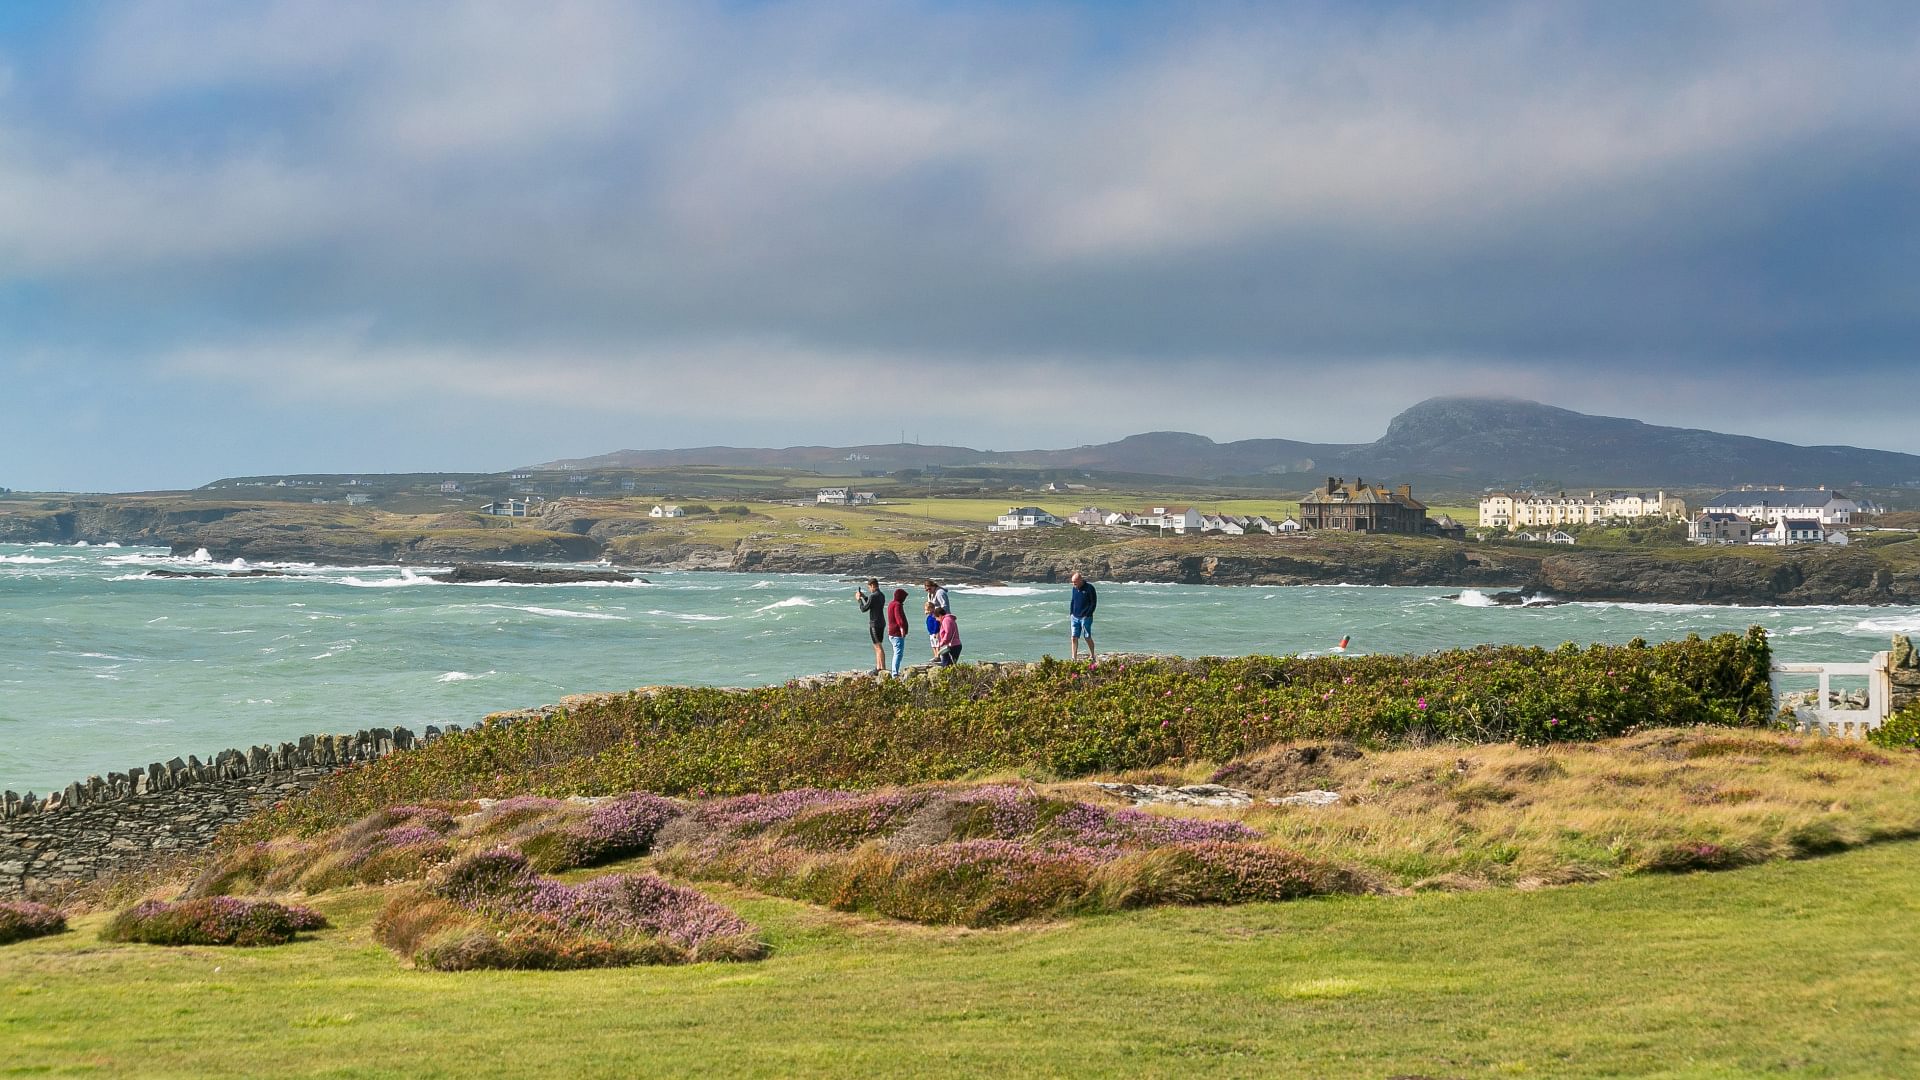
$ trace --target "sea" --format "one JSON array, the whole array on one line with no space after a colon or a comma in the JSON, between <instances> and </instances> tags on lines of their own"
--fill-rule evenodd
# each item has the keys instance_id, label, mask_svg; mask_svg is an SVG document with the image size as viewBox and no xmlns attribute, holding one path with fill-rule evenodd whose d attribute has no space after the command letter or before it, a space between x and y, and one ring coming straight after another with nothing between
<instances>
[{"instance_id":1,"label":"sea","mask_svg":"<svg viewBox=\"0 0 1920 1080\"><path fill-rule=\"evenodd\" d=\"M525 586L439 584L421 567L216 563L203 552L177 558L164 549L0 544L0 789L43 793L90 774L319 732L471 722L490 712L553 703L564 695L656 684L757 685L828 671L870 668L873 654L851 580L827 576L658 571L641 583ZM1483 643L1557 644L1669 639L1765 626L1781 659L1858 661L1885 647L1894 632L1920 632L1920 608L1711 606L1628 603L1496 606L1483 590L1354 586L1236 587L1100 582L1096 640L1103 650L1210 655L1326 653L1346 638L1348 654L1420 652ZM951 589L968 660L1027 659L1068 654L1066 586L1015 584ZM152 578L151 571L279 570L278 577ZM927 659L927 640L918 634L908 641L908 662ZM923 597L914 583L886 582L910 589L910 612Z\"/></svg>"}]
</instances>

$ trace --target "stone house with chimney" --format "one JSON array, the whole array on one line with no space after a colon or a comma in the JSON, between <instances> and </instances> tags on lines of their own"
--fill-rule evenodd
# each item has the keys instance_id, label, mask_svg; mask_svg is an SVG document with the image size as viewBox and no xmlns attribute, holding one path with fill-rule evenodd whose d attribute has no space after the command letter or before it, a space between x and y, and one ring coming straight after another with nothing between
<instances>
[{"instance_id":1,"label":"stone house with chimney","mask_svg":"<svg viewBox=\"0 0 1920 1080\"><path fill-rule=\"evenodd\" d=\"M1411 486L1403 484L1391 489L1383 485L1367 485L1360 477L1350 486L1341 477L1328 477L1325 486L1302 497L1299 504L1300 520L1304 528L1391 534L1422 535L1428 531L1427 506L1413 497Z\"/></svg>"}]
</instances>

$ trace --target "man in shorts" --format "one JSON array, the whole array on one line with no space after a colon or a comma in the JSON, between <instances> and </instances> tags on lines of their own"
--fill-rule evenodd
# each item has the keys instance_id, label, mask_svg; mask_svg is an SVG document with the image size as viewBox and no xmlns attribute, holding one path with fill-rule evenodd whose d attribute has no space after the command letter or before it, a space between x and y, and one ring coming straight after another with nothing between
<instances>
[{"instance_id":1,"label":"man in shorts","mask_svg":"<svg viewBox=\"0 0 1920 1080\"><path fill-rule=\"evenodd\" d=\"M868 615L871 644L874 649L874 666L871 674L879 675L885 672L887 668L884 652L884 644L886 636L886 599L877 580L869 578L864 589L857 590L856 597L860 610Z\"/></svg>"},{"instance_id":2,"label":"man in shorts","mask_svg":"<svg viewBox=\"0 0 1920 1080\"><path fill-rule=\"evenodd\" d=\"M1089 662L1095 662L1093 631L1093 617L1097 603L1097 593L1093 586L1078 571L1072 575L1069 607L1072 657L1078 659L1081 639L1085 638Z\"/></svg>"}]
</instances>

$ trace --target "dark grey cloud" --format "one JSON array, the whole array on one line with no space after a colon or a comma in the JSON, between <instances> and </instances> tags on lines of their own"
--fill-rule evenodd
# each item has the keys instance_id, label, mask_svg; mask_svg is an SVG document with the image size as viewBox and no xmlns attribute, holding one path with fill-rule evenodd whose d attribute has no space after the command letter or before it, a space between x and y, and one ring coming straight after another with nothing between
<instances>
[{"instance_id":1,"label":"dark grey cloud","mask_svg":"<svg viewBox=\"0 0 1920 1080\"><path fill-rule=\"evenodd\" d=\"M291 440L285 416L345 416L374 433L356 452L452 467L503 447L454 423L423 434L422 409L486 418L538 416L605 445L525 446L528 458L668 442L860 439L835 405L854 386L912 413L940 401L941 440L1007 445L1078 442L1163 426L1229 436L1368 437L1421 393L1500 390L1603 411L1776 434L1766 424L1845 425L1846 439L1920 450L1897 398L1920 389L1910 349L1920 324L1920 10L1903 4L1495 5L1226 5L1137 10L1091 6L490 4L309 2L121 4L76 10L57 32L0 49L0 310L28 314L0 331L0 355L23 395L63 396L45 364L92 367L189 403L213 400L286 458L340 456L340 447ZM1056 400L1072 393L1086 406L1062 429Z\"/></svg>"}]
</instances>

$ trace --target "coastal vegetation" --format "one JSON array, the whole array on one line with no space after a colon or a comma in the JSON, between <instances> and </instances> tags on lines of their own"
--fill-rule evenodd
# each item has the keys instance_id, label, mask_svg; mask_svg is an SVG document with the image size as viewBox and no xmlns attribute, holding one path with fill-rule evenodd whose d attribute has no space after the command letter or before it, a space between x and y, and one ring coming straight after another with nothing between
<instances>
[{"instance_id":1,"label":"coastal vegetation","mask_svg":"<svg viewBox=\"0 0 1920 1080\"><path fill-rule=\"evenodd\" d=\"M300 933L323 929L329 925L324 915L309 907L266 900L216 896L170 902L156 899L146 900L118 914L100 932L101 941L180 946L230 946L251 947L286 944Z\"/></svg>"},{"instance_id":2,"label":"coastal vegetation","mask_svg":"<svg viewBox=\"0 0 1920 1080\"><path fill-rule=\"evenodd\" d=\"M31 938L60 933L66 930L65 918L58 910L46 905L29 901L0 901L0 946Z\"/></svg>"},{"instance_id":3,"label":"coastal vegetation","mask_svg":"<svg viewBox=\"0 0 1920 1080\"><path fill-rule=\"evenodd\" d=\"M1555 650L1509 646L1445 651L1419 656L1283 657L1117 660L1091 667L1048 661L1012 670L967 665L917 680L858 680L746 690L674 687L597 698L544 714L488 723L407 754L341 772L248 823L236 840L335 829L385 807L430 801L523 795L724 794L925 783L1005 773L1047 780L1200 761L1225 762L1285 740L1339 738L1374 746L1429 741L1553 743L1594 739L1642 728L1690 724L1759 725L1770 721L1769 645L1757 627L1745 635Z\"/></svg>"},{"instance_id":4,"label":"coastal vegetation","mask_svg":"<svg viewBox=\"0 0 1920 1080\"><path fill-rule=\"evenodd\" d=\"M223 952L100 945L95 934L108 915L77 915L74 932L0 950L0 1042L8 1068L26 1073L86 1070L157 1076L256 1076L268 1060L277 1074L436 1077L491 1075L971 1075L1190 1076L1196 1068L1243 1075L1617 1076L1622 1075L1904 1075L1913 1059L1911 987L1920 982L1920 939L1888 929L1912 912L1920 844L1901 843L1726 873L1645 875L1569 888L1336 897L1229 907L1170 907L976 932L873 920L718 885L715 896L758 927L771 952L755 965L703 964L566 973L475 971L454 978L401 965L371 941L373 923L405 887L334 890L312 900L335 927L282 947ZM1766 1009L1728 987L1766 987Z\"/></svg>"}]
</instances>

